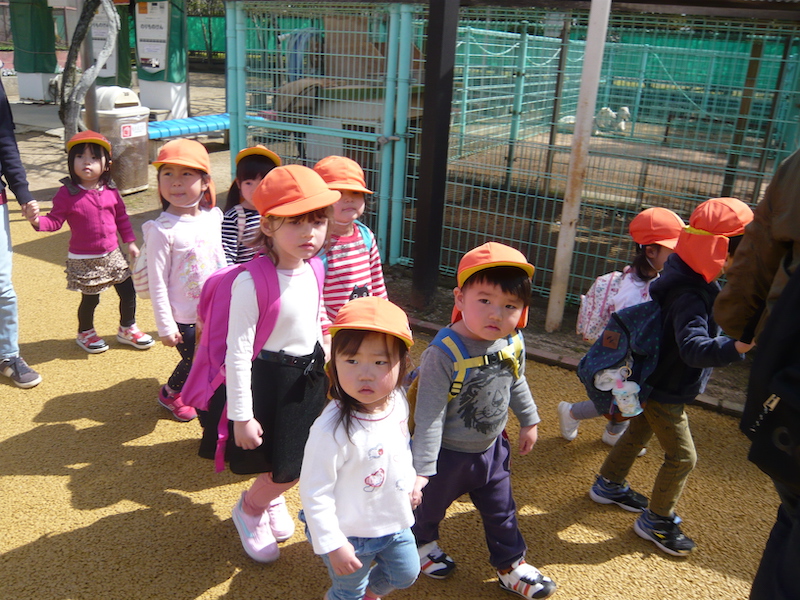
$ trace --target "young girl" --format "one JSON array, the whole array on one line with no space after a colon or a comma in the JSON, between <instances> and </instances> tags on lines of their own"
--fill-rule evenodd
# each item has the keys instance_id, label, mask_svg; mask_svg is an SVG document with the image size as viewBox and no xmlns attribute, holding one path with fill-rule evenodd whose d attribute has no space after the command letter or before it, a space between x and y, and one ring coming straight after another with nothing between
<instances>
[{"instance_id":1,"label":"young girl","mask_svg":"<svg viewBox=\"0 0 800 600\"><path fill-rule=\"evenodd\" d=\"M250 245L259 230L261 217L252 202L253 192L265 175L275 167L281 165L281 160L277 154L263 146L259 145L240 151L236 157L236 178L229 189L222 225L222 244L227 264L240 264L250 260L257 254L257 248Z\"/></svg>"},{"instance_id":2,"label":"young girl","mask_svg":"<svg viewBox=\"0 0 800 600\"><path fill-rule=\"evenodd\" d=\"M188 421L196 417L195 409L185 405L180 398L180 393L190 370L195 347L195 327L198 303L203 283L216 270L226 265L220 239L222 213L215 205L216 199L210 175L211 168L209 155L203 145L194 140L178 139L165 144L153 164L158 170L158 187L164 212L155 220L144 223L142 228L147 250L147 268L149 289L160 339L164 345L177 348L181 359L165 385L161 387L158 400L178 421Z\"/></svg>"},{"instance_id":3,"label":"young girl","mask_svg":"<svg viewBox=\"0 0 800 600\"><path fill-rule=\"evenodd\" d=\"M630 265L623 270L623 278L617 293L609 302L612 313L650 300L649 288L651 283L658 277L667 259L674 251L679 237L685 226L681 218L671 210L659 207L653 207L640 212L630 223L629 232L637 246L637 251ZM562 437L570 442L577 436L580 421L600 415L591 399L574 404L561 401L557 408ZM602 435L602 441L613 447L628 426L628 421L609 421ZM640 456L647 452L643 447Z\"/></svg>"},{"instance_id":4,"label":"young girl","mask_svg":"<svg viewBox=\"0 0 800 600\"><path fill-rule=\"evenodd\" d=\"M39 216L38 204L34 200L28 217L34 228L40 231L58 231L66 220L71 231L66 268L68 289L80 291L82 296L78 311L79 328L76 343L88 353L100 353L108 350L108 344L95 332L94 315L102 291L113 285L120 299L120 323L117 335L118 341L138 349L147 349L154 345L153 337L139 330L135 323L136 297L127 260L120 250L117 233L127 245L128 253L135 259L139 254L134 233L121 196L113 185L110 174L111 148L109 141L101 134L91 131L84 131L73 136L66 144L70 176L60 181L63 185L54 197L52 210L45 216Z\"/></svg>"},{"instance_id":5,"label":"young girl","mask_svg":"<svg viewBox=\"0 0 800 600\"><path fill-rule=\"evenodd\" d=\"M409 408L400 386L406 371L408 349L413 342L407 318L402 309L382 298L366 297L352 300L340 310L332 327L332 357L329 367L331 400L312 427L307 441L300 480L301 518L307 525L307 536L327 567L333 584L326 594L327 600L373 599L412 585L420 572L420 561L411 527L414 521L411 495L416 477L413 469L408 426Z\"/></svg>"},{"instance_id":6,"label":"young girl","mask_svg":"<svg viewBox=\"0 0 800 600\"><path fill-rule=\"evenodd\" d=\"M381 260L374 234L358 218L364 213L367 194L374 194L366 186L363 170L357 162L342 156L328 156L317 163L314 168L332 190L341 192L341 198L334 206L334 222L331 234L331 240L325 255L326 265L326 275L324 291L324 302L329 319L333 320L341 307L348 301L356 297L369 296L387 297L383 276Z\"/></svg>"},{"instance_id":7,"label":"young girl","mask_svg":"<svg viewBox=\"0 0 800 600\"><path fill-rule=\"evenodd\" d=\"M260 474L233 508L232 517L247 555L259 562L273 562L279 557L278 543L293 536L294 523L288 512L282 493L297 483L309 428L324 406L327 381L324 372L323 310L318 275L310 262L326 243L330 208L341 194L331 191L314 171L301 165L287 165L271 170L255 190L252 200L262 217L260 233L256 241L265 251L253 261L265 261L275 269L280 291L277 319L262 348L254 348L259 317L259 307L253 277L249 271L241 272L232 283L225 363L226 381L211 398L208 412L203 417L203 447L216 447L219 422L224 409L230 422L225 458L234 474Z\"/></svg>"}]
</instances>

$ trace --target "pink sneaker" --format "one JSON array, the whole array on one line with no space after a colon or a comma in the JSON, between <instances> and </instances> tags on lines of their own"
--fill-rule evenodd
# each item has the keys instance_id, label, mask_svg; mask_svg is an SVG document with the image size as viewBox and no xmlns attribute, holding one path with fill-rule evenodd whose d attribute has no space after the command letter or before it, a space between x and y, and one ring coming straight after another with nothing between
<instances>
[{"instance_id":1,"label":"pink sneaker","mask_svg":"<svg viewBox=\"0 0 800 600\"><path fill-rule=\"evenodd\" d=\"M232 512L232 518L240 537L242 545L245 551L253 560L263 563L273 562L279 558L280 551L269 524L267 512L259 516L252 516L245 513L242 507L245 492L243 492Z\"/></svg>"},{"instance_id":2,"label":"pink sneaker","mask_svg":"<svg viewBox=\"0 0 800 600\"><path fill-rule=\"evenodd\" d=\"M167 393L166 385L161 387L158 400L161 405L171 411L175 419L181 421L185 422L193 420L197 415L194 408L186 405L182 402L179 392Z\"/></svg>"},{"instance_id":3,"label":"pink sneaker","mask_svg":"<svg viewBox=\"0 0 800 600\"><path fill-rule=\"evenodd\" d=\"M288 511L283 494L270 503L267 509L269 524L272 533L278 542L282 542L291 538L295 530L295 523Z\"/></svg>"},{"instance_id":4,"label":"pink sneaker","mask_svg":"<svg viewBox=\"0 0 800 600\"><path fill-rule=\"evenodd\" d=\"M92 354L105 352L109 347L107 343L101 338L97 334L94 328L83 332L79 332L76 339L76 343L87 352Z\"/></svg>"},{"instance_id":5,"label":"pink sneaker","mask_svg":"<svg viewBox=\"0 0 800 600\"><path fill-rule=\"evenodd\" d=\"M119 327L117 335L117 340L121 343L129 345L137 349L143 350L152 347L155 343L153 337L139 330L139 328L134 324L127 328Z\"/></svg>"}]
</instances>

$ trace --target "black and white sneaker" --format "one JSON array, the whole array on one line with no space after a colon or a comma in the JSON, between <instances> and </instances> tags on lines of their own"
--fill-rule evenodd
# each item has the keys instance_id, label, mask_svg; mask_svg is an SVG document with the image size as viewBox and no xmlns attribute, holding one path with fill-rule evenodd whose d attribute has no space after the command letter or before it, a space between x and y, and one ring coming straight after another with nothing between
<instances>
[{"instance_id":1,"label":"black and white sneaker","mask_svg":"<svg viewBox=\"0 0 800 600\"><path fill-rule=\"evenodd\" d=\"M442 551L438 545L438 541L434 541L418 547L421 570L425 575L435 579L444 579L451 575L455 569L455 563L453 559Z\"/></svg>"},{"instance_id":2,"label":"black and white sneaker","mask_svg":"<svg viewBox=\"0 0 800 600\"><path fill-rule=\"evenodd\" d=\"M507 591L515 593L525 598L534 599L540 599L547 598L553 594L556 590L556 584L549 578L541 574L539 570L531 565L527 564L523 559L521 559L513 564L510 572L503 574L498 571L498 577L501 588Z\"/></svg>"},{"instance_id":3,"label":"black and white sneaker","mask_svg":"<svg viewBox=\"0 0 800 600\"><path fill-rule=\"evenodd\" d=\"M685 556L693 552L696 546L695 542L685 535L680 528L681 519L676 514L672 517L662 517L649 510L645 510L634 523L634 529L637 534L644 539L652 541L659 549L671 555L680 557Z\"/></svg>"}]
</instances>

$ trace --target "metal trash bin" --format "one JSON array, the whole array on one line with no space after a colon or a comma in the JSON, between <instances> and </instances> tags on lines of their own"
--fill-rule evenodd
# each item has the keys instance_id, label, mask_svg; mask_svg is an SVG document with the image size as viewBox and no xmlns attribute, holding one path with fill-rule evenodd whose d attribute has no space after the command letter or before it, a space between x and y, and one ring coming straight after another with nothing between
<instances>
[{"instance_id":1,"label":"metal trash bin","mask_svg":"<svg viewBox=\"0 0 800 600\"><path fill-rule=\"evenodd\" d=\"M120 193L124 195L147 190L149 177L148 168L148 125L150 109L141 106L138 95L131 89L115 86L97 87L96 94L97 115L99 132L108 138L112 148L112 160L111 171L112 177Z\"/></svg>"}]
</instances>

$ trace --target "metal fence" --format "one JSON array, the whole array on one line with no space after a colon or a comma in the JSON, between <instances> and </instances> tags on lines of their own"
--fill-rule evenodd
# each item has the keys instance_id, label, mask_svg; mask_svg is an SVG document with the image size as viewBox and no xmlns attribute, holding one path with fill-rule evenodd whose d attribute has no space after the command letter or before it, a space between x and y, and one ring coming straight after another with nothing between
<instances>
[{"instance_id":1,"label":"metal fence","mask_svg":"<svg viewBox=\"0 0 800 600\"><path fill-rule=\"evenodd\" d=\"M796 23L614 13L610 20L568 298L574 301L595 276L626 264L633 252L626 224L642 207L665 205L687 218L697 203L713 196L733 195L753 204L759 200L778 162L799 145L798 110L800 95L800 29ZM345 154L361 162L376 193L366 220L377 233L385 261L412 265L424 69L426 11L417 5L239 2L228 4L229 97L239 101L232 109L232 144L268 143L288 161L310 164L328 154ZM462 253L487 240L503 241L520 248L537 268L534 286L540 294L548 295L566 178L589 12L478 7L461 9L442 248L438 259L442 273L453 274ZM247 133L237 139L236 127Z\"/></svg>"}]
</instances>

